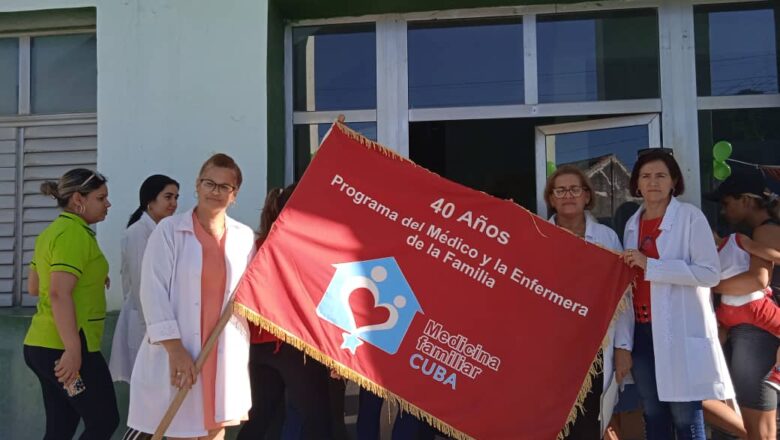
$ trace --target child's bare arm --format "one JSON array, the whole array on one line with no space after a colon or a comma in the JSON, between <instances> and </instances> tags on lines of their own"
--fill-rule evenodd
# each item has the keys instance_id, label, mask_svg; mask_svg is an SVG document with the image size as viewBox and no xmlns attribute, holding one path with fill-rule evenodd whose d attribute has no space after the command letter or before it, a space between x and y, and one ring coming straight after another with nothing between
<instances>
[{"instance_id":1,"label":"child's bare arm","mask_svg":"<svg viewBox=\"0 0 780 440\"><path fill-rule=\"evenodd\" d=\"M742 248L750 254L776 264L780 264L780 250L765 246L753 240L742 234L739 234L739 238Z\"/></svg>"}]
</instances>

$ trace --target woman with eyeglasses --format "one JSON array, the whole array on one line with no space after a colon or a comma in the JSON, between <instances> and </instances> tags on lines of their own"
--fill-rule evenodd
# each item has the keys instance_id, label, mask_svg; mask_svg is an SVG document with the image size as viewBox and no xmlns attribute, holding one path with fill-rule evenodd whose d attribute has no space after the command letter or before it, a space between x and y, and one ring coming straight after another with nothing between
<instances>
[{"instance_id":1,"label":"woman with eyeglasses","mask_svg":"<svg viewBox=\"0 0 780 440\"><path fill-rule=\"evenodd\" d=\"M684 180L679 166L671 153L659 149L640 155L635 163L630 180L630 192L643 200L642 206L627 223L624 236L624 262L639 269L634 295L635 326L632 373L643 405L646 438L652 440L677 439L705 439L705 433L702 400L724 400L734 398L734 391L718 339L717 323L711 300L710 288L718 284L720 277L720 263L707 220L696 206L676 200L684 192Z\"/></svg>"},{"instance_id":2,"label":"woman with eyeglasses","mask_svg":"<svg viewBox=\"0 0 780 440\"><path fill-rule=\"evenodd\" d=\"M225 427L239 424L252 406L248 370L249 343L247 322L244 318L232 316L198 375L194 362L212 331L254 252L254 232L247 226L228 217L225 212L235 201L242 182L241 170L232 158L224 154L215 154L202 165L196 182L197 204L192 210L162 219L149 238L142 262L140 295L147 331L137 356L130 383L129 431L124 438L148 438L156 429L178 389L185 387L191 389L165 434L168 439L223 439Z\"/></svg>"},{"instance_id":3,"label":"woman with eyeglasses","mask_svg":"<svg viewBox=\"0 0 780 440\"><path fill-rule=\"evenodd\" d=\"M616 233L608 227L600 224L592 216L589 211L595 204L591 183L582 170L572 165L560 166L548 179L544 192L544 198L549 212L553 214L550 221L579 237L618 252L623 250ZM603 371L593 378L593 385L583 404L584 413L578 415L566 438L589 440L601 438L605 433L602 427L601 419L610 421L613 408L603 408L606 414L601 414L602 395L609 389L613 379L622 384L629 374L631 367L631 353L633 342L633 325L631 299L628 294L624 299L625 308L608 330L608 343L603 346L598 355L603 361ZM615 396L611 396L610 401L616 401ZM618 387L611 387L616 394Z\"/></svg>"},{"instance_id":4,"label":"woman with eyeglasses","mask_svg":"<svg viewBox=\"0 0 780 440\"><path fill-rule=\"evenodd\" d=\"M28 278L28 292L39 297L36 311L24 341L24 356L26 364L40 380L46 417L45 439L69 439L73 437L81 420L85 424L81 439L109 439L120 421L113 385L108 367L100 351L106 313L105 289L108 282L108 263L101 250L90 226L104 220L110 206L105 176L91 170L79 168L66 172L57 182L47 181L41 185L41 192L55 199L62 212L37 238Z\"/></svg>"},{"instance_id":5,"label":"woman with eyeglasses","mask_svg":"<svg viewBox=\"0 0 780 440\"><path fill-rule=\"evenodd\" d=\"M139 297L141 268L142 259L149 237L159 221L175 213L179 195L179 183L167 176L161 175L152 175L143 182L139 191L139 206L130 217L125 233L121 241L121 272L124 302L115 328L109 365L114 381L122 381L129 382L134 362L146 330Z\"/></svg>"}]
</instances>

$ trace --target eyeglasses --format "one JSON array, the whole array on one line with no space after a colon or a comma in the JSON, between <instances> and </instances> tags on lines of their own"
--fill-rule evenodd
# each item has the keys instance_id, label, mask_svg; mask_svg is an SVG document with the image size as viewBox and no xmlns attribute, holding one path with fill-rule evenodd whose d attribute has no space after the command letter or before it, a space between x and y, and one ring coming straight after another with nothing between
<instances>
[{"instance_id":1,"label":"eyeglasses","mask_svg":"<svg viewBox=\"0 0 780 440\"><path fill-rule=\"evenodd\" d=\"M97 172L93 172L78 188L82 188L86 186L93 178L97 178L100 182L104 182L106 181L105 177L101 174Z\"/></svg>"},{"instance_id":2,"label":"eyeglasses","mask_svg":"<svg viewBox=\"0 0 780 440\"><path fill-rule=\"evenodd\" d=\"M659 152L668 154L672 156L673 156L673 149L671 148L659 147L653 147L649 148L645 148L637 150L637 157L640 157L646 154L654 152Z\"/></svg>"},{"instance_id":3,"label":"eyeglasses","mask_svg":"<svg viewBox=\"0 0 780 440\"><path fill-rule=\"evenodd\" d=\"M552 189L552 193L554 197L560 199L565 197L567 193L570 193L572 197L576 198L582 195L583 191L589 191L589 188L584 187L580 186L571 186L569 187L556 187Z\"/></svg>"},{"instance_id":4,"label":"eyeglasses","mask_svg":"<svg viewBox=\"0 0 780 440\"><path fill-rule=\"evenodd\" d=\"M200 182L201 186L208 192L213 192L216 190L217 193L222 194L222 193L229 194L233 193L237 189L233 185L222 183L224 184L219 184L210 179L201 179Z\"/></svg>"}]
</instances>

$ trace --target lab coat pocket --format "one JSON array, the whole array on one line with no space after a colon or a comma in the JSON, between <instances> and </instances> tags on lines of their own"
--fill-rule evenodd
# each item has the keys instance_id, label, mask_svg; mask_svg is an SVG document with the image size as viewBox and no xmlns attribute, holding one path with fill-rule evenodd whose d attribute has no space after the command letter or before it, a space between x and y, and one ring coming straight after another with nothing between
<instances>
[{"instance_id":1,"label":"lab coat pocket","mask_svg":"<svg viewBox=\"0 0 780 440\"><path fill-rule=\"evenodd\" d=\"M688 366L688 376L691 384L701 384L712 383L713 379L718 377L717 361L716 357L717 349L717 341L713 339L704 337L686 337L686 343Z\"/></svg>"},{"instance_id":2,"label":"lab coat pocket","mask_svg":"<svg viewBox=\"0 0 780 440\"><path fill-rule=\"evenodd\" d=\"M146 341L144 341L135 363L133 374L137 375L139 382L148 385L152 385L157 386L160 392L164 392L170 388L170 382L168 353L161 344L151 344Z\"/></svg>"}]
</instances>

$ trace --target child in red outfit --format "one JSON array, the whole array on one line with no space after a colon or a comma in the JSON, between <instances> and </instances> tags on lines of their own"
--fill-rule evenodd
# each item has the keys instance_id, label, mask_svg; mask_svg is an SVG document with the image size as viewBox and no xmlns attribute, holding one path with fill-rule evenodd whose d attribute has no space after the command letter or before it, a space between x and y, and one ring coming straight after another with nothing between
<instances>
[{"instance_id":1,"label":"child in red outfit","mask_svg":"<svg viewBox=\"0 0 780 440\"><path fill-rule=\"evenodd\" d=\"M741 324L750 324L780 337L780 309L773 299L771 288L767 287L765 289L740 296L722 295L721 303L716 312L717 320L723 327L728 328ZM721 279L726 279L748 270L751 255L780 265L780 251L762 246L742 234L732 234L721 241L718 248L721 265ZM780 392L780 350L777 351L777 363L764 381Z\"/></svg>"}]
</instances>

